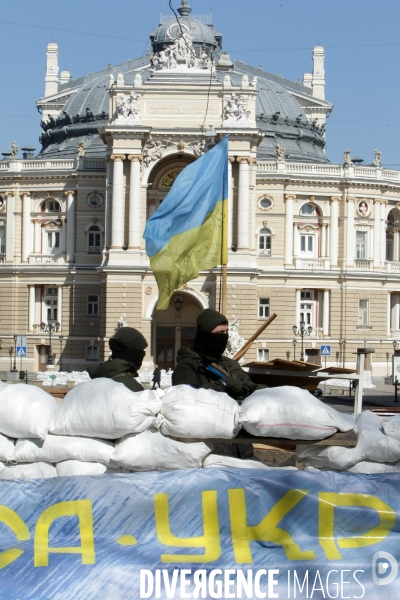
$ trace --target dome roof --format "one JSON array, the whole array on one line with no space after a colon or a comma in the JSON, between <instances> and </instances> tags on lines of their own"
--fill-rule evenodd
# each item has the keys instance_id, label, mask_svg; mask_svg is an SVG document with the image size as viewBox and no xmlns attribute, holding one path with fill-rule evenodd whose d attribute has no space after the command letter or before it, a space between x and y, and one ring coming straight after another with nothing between
<instances>
[{"instance_id":1,"label":"dome roof","mask_svg":"<svg viewBox=\"0 0 400 600\"><path fill-rule=\"evenodd\" d=\"M212 29L207 25L196 19L188 17L180 17L179 24L175 18L161 25L149 35L154 51L158 51L161 46L161 50L166 45L172 44L176 38L180 33L180 24L182 28L190 33L192 37L194 45L204 45L216 48L218 44L214 36Z\"/></svg>"}]
</instances>

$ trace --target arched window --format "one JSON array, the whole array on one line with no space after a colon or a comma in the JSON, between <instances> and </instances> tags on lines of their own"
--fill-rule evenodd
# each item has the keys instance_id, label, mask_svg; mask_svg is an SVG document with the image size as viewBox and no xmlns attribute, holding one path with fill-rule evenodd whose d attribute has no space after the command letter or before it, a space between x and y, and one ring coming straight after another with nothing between
<instances>
[{"instance_id":1,"label":"arched window","mask_svg":"<svg viewBox=\"0 0 400 600\"><path fill-rule=\"evenodd\" d=\"M319 211L317 207L313 204L312 203L308 203L303 205L300 209L300 215L307 216L319 216Z\"/></svg>"},{"instance_id":2,"label":"arched window","mask_svg":"<svg viewBox=\"0 0 400 600\"><path fill-rule=\"evenodd\" d=\"M260 230L259 239L259 255L270 256L271 256L271 232L268 228L264 228Z\"/></svg>"},{"instance_id":3,"label":"arched window","mask_svg":"<svg viewBox=\"0 0 400 600\"><path fill-rule=\"evenodd\" d=\"M50 199L43 203L42 206L42 211L47 212L60 212L61 208L57 200L53 200L53 198L50 198Z\"/></svg>"},{"instance_id":4,"label":"arched window","mask_svg":"<svg viewBox=\"0 0 400 600\"><path fill-rule=\"evenodd\" d=\"M88 253L101 253L102 245L102 235L101 231L99 227L94 225L89 228L88 233Z\"/></svg>"}]
</instances>

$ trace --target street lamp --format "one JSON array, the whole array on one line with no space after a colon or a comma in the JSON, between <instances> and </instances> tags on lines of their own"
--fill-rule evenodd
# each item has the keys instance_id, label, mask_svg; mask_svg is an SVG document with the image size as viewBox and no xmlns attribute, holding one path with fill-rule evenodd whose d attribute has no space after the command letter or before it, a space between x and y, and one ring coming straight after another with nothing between
<instances>
[{"instance_id":1,"label":"street lamp","mask_svg":"<svg viewBox=\"0 0 400 600\"><path fill-rule=\"evenodd\" d=\"M304 320L300 320L300 328L298 328L295 324L293 327L293 332L295 336L298 335L301 337L301 355L300 359L303 363L304 361L304 351L303 347L304 343L304 337L309 336L311 336L313 329L311 325L309 325L306 329Z\"/></svg>"},{"instance_id":2,"label":"street lamp","mask_svg":"<svg viewBox=\"0 0 400 600\"><path fill-rule=\"evenodd\" d=\"M17 336L15 335L13 336L14 342L14 359L13 363L12 372L17 372L16 360L17 350L16 351L17 343Z\"/></svg>"},{"instance_id":3,"label":"street lamp","mask_svg":"<svg viewBox=\"0 0 400 600\"><path fill-rule=\"evenodd\" d=\"M62 346L63 340L63 336L61 335L59 336L60 348L60 352L59 367L59 371L62 371L62 353L63 349Z\"/></svg>"},{"instance_id":4,"label":"street lamp","mask_svg":"<svg viewBox=\"0 0 400 600\"><path fill-rule=\"evenodd\" d=\"M12 368L12 360L13 350L13 346L10 346L8 350L8 351L10 358L10 371L11 373L13 369Z\"/></svg>"},{"instance_id":5,"label":"street lamp","mask_svg":"<svg viewBox=\"0 0 400 600\"><path fill-rule=\"evenodd\" d=\"M40 325L41 331L44 333L49 333L49 350L47 366L51 366L54 367L52 351L51 342L51 335L59 331L60 325L57 321L55 322L49 319L46 325L43 321Z\"/></svg>"},{"instance_id":6,"label":"street lamp","mask_svg":"<svg viewBox=\"0 0 400 600\"><path fill-rule=\"evenodd\" d=\"M183 300L181 296L177 296L174 301L174 304L177 311L179 313L183 305Z\"/></svg>"},{"instance_id":7,"label":"street lamp","mask_svg":"<svg viewBox=\"0 0 400 600\"><path fill-rule=\"evenodd\" d=\"M294 350L294 360L296 360L296 352L297 340L294 338L292 341L293 346Z\"/></svg>"},{"instance_id":8,"label":"street lamp","mask_svg":"<svg viewBox=\"0 0 400 600\"><path fill-rule=\"evenodd\" d=\"M345 351L347 342L346 339L343 339L342 342L342 366L344 369L345 365Z\"/></svg>"}]
</instances>

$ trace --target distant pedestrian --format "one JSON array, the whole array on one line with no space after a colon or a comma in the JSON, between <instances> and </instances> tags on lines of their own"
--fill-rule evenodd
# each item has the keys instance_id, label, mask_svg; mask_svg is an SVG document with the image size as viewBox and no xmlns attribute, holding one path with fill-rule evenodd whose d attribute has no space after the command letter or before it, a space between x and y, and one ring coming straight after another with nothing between
<instances>
[{"instance_id":1,"label":"distant pedestrian","mask_svg":"<svg viewBox=\"0 0 400 600\"><path fill-rule=\"evenodd\" d=\"M152 389L154 389L156 388L156 384L158 384L158 387L161 388L161 372L157 365L155 365L155 368L153 373L153 377L152 382L153 380L153 385Z\"/></svg>"}]
</instances>

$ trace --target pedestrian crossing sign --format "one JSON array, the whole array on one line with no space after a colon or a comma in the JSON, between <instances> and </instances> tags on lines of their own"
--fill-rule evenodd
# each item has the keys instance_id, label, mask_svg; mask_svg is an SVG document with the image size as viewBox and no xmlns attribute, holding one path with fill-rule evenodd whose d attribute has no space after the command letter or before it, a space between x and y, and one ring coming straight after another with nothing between
<instances>
[{"instance_id":1,"label":"pedestrian crossing sign","mask_svg":"<svg viewBox=\"0 0 400 600\"><path fill-rule=\"evenodd\" d=\"M330 356L331 354L331 346L329 345L322 345L320 351L321 356Z\"/></svg>"},{"instance_id":2,"label":"pedestrian crossing sign","mask_svg":"<svg viewBox=\"0 0 400 600\"><path fill-rule=\"evenodd\" d=\"M18 357L26 357L27 355L27 347L25 346L17 346L17 350L16 355Z\"/></svg>"}]
</instances>

